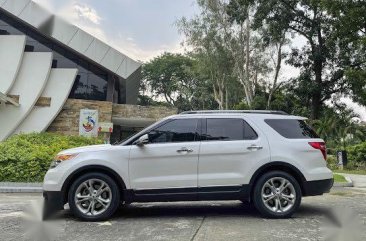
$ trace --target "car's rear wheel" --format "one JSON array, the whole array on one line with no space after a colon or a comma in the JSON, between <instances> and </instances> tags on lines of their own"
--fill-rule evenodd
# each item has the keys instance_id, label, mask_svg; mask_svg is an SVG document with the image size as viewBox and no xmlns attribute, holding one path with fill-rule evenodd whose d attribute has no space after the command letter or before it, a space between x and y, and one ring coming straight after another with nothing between
<instances>
[{"instance_id":1,"label":"car's rear wheel","mask_svg":"<svg viewBox=\"0 0 366 241\"><path fill-rule=\"evenodd\" d=\"M266 217L273 218L290 218L300 205L301 201L301 189L298 183L295 178L287 173L279 171L272 171L265 174L259 178L255 185L253 194L253 198L254 204L257 209L260 213Z\"/></svg>"},{"instance_id":2,"label":"car's rear wheel","mask_svg":"<svg viewBox=\"0 0 366 241\"><path fill-rule=\"evenodd\" d=\"M107 175L100 173L89 173L82 176L75 181L74 181L69 190L68 195L68 200L71 212L77 217L83 220L90 221L101 221L110 218L114 214L118 207L120 202L120 192L116 183L112 178Z\"/></svg>"}]
</instances>

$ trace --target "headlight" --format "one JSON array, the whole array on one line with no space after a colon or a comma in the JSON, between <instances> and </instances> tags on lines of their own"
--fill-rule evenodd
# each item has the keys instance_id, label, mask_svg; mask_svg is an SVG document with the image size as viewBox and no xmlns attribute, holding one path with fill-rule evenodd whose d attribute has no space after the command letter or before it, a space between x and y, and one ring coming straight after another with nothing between
<instances>
[{"instance_id":1,"label":"headlight","mask_svg":"<svg viewBox=\"0 0 366 241\"><path fill-rule=\"evenodd\" d=\"M60 155L56 155L56 156L52 162L50 166L50 168L54 168L58 166L61 162L65 161L70 160L77 156L77 154L58 154Z\"/></svg>"}]
</instances>

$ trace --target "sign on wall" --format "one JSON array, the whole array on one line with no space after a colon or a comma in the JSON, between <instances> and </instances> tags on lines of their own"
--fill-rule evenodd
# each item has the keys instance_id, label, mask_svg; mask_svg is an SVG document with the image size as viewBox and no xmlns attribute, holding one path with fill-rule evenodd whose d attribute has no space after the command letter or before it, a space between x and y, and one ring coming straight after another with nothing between
<instances>
[{"instance_id":1,"label":"sign on wall","mask_svg":"<svg viewBox=\"0 0 366 241\"><path fill-rule=\"evenodd\" d=\"M93 137L97 137L98 135L98 126L99 128L98 121L98 110L82 109L80 110L79 129L79 135L82 136Z\"/></svg>"},{"instance_id":2,"label":"sign on wall","mask_svg":"<svg viewBox=\"0 0 366 241\"><path fill-rule=\"evenodd\" d=\"M100 122L102 123L99 123L99 127L98 130L99 132L108 133L112 133L113 131L113 123L104 122Z\"/></svg>"}]
</instances>

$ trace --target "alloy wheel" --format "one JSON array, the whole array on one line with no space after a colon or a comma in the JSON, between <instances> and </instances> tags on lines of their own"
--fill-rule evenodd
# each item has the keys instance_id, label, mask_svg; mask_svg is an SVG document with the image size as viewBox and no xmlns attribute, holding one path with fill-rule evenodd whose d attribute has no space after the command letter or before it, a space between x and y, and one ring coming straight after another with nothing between
<instances>
[{"instance_id":1,"label":"alloy wheel","mask_svg":"<svg viewBox=\"0 0 366 241\"><path fill-rule=\"evenodd\" d=\"M111 203L112 197L112 193L111 189L107 183L99 179L89 179L80 184L76 190L75 195L75 199L74 199L76 206L79 210L81 212L86 215L91 216L96 216L101 214L105 212L109 207Z\"/></svg>"},{"instance_id":2,"label":"alloy wheel","mask_svg":"<svg viewBox=\"0 0 366 241\"><path fill-rule=\"evenodd\" d=\"M261 197L264 204L266 208L273 212L278 213L282 213L286 212L292 208L295 204L296 198L296 194L295 189L293 185L290 181L283 177L274 177L266 181L262 188L261 193Z\"/></svg>"}]
</instances>

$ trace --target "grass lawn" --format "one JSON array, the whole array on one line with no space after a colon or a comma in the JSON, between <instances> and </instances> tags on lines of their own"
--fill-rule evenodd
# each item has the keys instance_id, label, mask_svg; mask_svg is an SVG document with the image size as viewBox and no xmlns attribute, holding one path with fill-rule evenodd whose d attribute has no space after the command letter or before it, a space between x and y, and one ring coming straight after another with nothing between
<instances>
[{"instance_id":1,"label":"grass lawn","mask_svg":"<svg viewBox=\"0 0 366 241\"><path fill-rule=\"evenodd\" d=\"M337 174L333 174L334 180L334 182L343 183L347 182L344 176Z\"/></svg>"},{"instance_id":2,"label":"grass lawn","mask_svg":"<svg viewBox=\"0 0 366 241\"><path fill-rule=\"evenodd\" d=\"M357 174L362 175L366 175L366 170L341 170L335 169L331 171L335 172L340 173Z\"/></svg>"}]
</instances>

